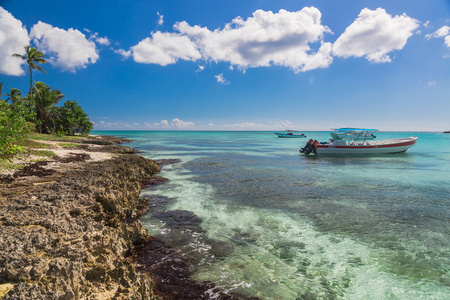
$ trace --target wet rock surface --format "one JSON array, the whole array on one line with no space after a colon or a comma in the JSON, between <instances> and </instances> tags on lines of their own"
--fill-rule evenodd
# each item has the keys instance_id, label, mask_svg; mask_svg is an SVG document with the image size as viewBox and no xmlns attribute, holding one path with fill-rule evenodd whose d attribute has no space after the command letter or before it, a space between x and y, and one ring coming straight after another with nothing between
<instances>
[{"instance_id":1,"label":"wet rock surface","mask_svg":"<svg viewBox=\"0 0 450 300\"><path fill-rule=\"evenodd\" d=\"M247 298L239 294L224 294L211 282L197 282L190 279L189 264L185 259L178 257L172 249L164 244L161 240L154 238L149 238L148 240L134 248L131 254L131 259L137 263L137 272L151 274L153 280L155 284L154 292L158 295L164 295L162 299L228 299L259 299L257 298Z\"/></svg>"},{"instance_id":2,"label":"wet rock surface","mask_svg":"<svg viewBox=\"0 0 450 300\"><path fill-rule=\"evenodd\" d=\"M104 145L113 145L131 142L131 140L113 136L92 136L87 138L78 140L78 142L87 144Z\"/></svg>"},{"instance_id":3,"label":"wet rock surface","mask_svg":"<svg viewBox=\"0 0 450 300\"><path fill-rule=\"evenodd\" d=\"M65 170L43 173L27 171L15 174L15 182L0 185L0 285L8 284L12 286L3 299L151 299L153 284L149 276L137 273L133 264L124 255L147 237L147 232L140 222L127 222L127 217L142 206L142 201L139 197L141 179L159 172L159 168L153 161L134 155L122 155L117 158L99 162L86 162L80 161ZM40 170L38 164L31 170Z\"/></svg>"},{"instance_id":4,"label":"wet rock surface","mask_svg":"<svg viewBox=\"0 0 450 300\"><path fill-rule=\"evenodd\" d=\"M76 154L62 159L55 158L50 162L35 163L8 176L0 184L0 299L238 299L248 299L238 295L228 295L221 293L212 282L196 282L189 278L189 263L175 255L173 250L157 238L150 237L138 218L148 210L156 209L155 214L160 213L158 207L171 200L158 196L152 196L161 202L155 205L147 198L139 198L142 186L166 181L160 180L144 182L159 172L160 168L154 161L132 154L118 154L116 158L102 161L88 161L89 156ZM178 211L170 215L161 215L165 219L169 219L175 228L188 227L200 231L201 220L191 213L184 211ZM114 150L124 146L106 144L112 139L97 142ZM135 153L125 147L116 153Z\"/></svg>"}]
</instances>

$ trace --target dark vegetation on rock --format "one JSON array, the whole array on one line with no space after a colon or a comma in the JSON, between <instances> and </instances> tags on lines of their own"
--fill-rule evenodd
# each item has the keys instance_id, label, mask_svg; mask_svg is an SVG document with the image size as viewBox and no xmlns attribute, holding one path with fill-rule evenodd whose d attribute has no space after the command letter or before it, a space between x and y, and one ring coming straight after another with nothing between
<instances>
[{"instance_id":1,"label":"dark vegetation on rock","mask_svg":"<svg viewBox=\"0 0 450 300\"><path fill-rule=\"evenodd\" d=\"M212 282L196 282L189 278L189 264L177 256L173 250L158 239L150 237L138 218L152 208L147 198L139 196L142 188L149 185L164 183L167 179L155 176L161 169L154 161L135 155L119 153L134 153L134 149L112 144L122 141L118 139L98 137L94 139L103 147L102 151L110 150L117 154L116 158L96 162L88 161L89 155L74 154L64 158L54 158L50 161L34 163L17 171L13 175L5 176L0 184L0 299L70 299L210 299L213 292L215 299L247 299L237 294L228 295L221 293ZM165 159L161 165L177 162Z\"/></svg>"},{"instance_id":2,"label":"dark vegetation on rock","mask_svg":"<svg viewBox=\"0 0 450 300\"><path fill-rule=\"evenodd\" d=\"M69 169L67 174L56 172L30 177L27 181L19 180L15 183L1 185L2 196L0 200L0 284L9 283L15 285L3 299L106 299L141 299L143 294L150 300L153 285L149 277L136 272L133 264L124 255L147 237L147 232L140 222L126 223L127 216L131 215L133 210L139 208L142 201L139 197L141 186L140 180L148 175L157 173L160 169L153 161L134 155L122 155L118 158L99 162L92 162Z\"/></svg>"}]
</instances>

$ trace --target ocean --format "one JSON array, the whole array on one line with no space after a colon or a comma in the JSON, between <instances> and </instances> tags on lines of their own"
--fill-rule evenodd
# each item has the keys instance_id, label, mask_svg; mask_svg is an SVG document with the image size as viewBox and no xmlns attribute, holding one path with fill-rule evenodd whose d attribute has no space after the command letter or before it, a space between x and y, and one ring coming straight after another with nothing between
<instances>
[{"instance_id":1,"label":"ocean","mask_svg":"<svg viewBox=\"0 0 450 300\"><path fill-rule=\"evenodd\" d=\"M298 153L309 138L325 141L329 139L329 132L305 132L307 139L281 139L271 132L121 131L99 132L93 134L120 136L134 141L127 146L141 150L140 155L152 159L180 159L177 163L165 166L159 175L168 178L170 182L144 189L141 194L151 199L151 210L140 219L150 234L162 239L192 264L193 278L200 281L212 281L226 293L239 293L249 297L270 299L450 299L450 134L417 132L376 132L377 139L418 136L417 145L403 154L353 157L305 157Z\"/></svg>"}]
</instances>

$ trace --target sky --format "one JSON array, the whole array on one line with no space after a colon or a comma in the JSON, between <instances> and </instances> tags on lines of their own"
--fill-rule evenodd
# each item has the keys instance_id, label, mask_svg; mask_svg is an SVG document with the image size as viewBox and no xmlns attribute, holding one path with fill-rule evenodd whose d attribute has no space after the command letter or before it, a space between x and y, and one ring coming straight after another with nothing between
<instances>
[{"instance_id":1,"label":"sky","mask_svg":"<svg viewBox=\"0 0 450 300\"><path fill-rule=\"evenodd\" d=\"M324 130L341 127L360 127L391 131L450 131L450 0L388 0L384 1L290 0L170 0L102 0L56 1L0 0L0 82L4 82L3 93L7 93L9 88L19 88L25 96L29 89L30 76L27 64L11 55L15 53L24 54L24 46L31 45L44 53L48 63L41 65L48 73L33 71L33 81L41 81L66 95L60 104L68 100L76 100L94 124L94 130L274 130L295 129L303 131Z\"/></svg>"}]
</instances>

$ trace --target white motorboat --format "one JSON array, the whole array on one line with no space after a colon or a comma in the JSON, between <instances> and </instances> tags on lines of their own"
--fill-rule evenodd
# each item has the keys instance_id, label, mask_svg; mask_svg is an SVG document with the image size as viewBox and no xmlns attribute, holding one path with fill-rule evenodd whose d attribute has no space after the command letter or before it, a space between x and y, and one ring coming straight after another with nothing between
<instances>
[{"instance_id":1,"label":"white motorboat","mask_svg":"<svg viewBox=\"0 0 450 300\"><path fill-rule=\"evenodd\" d=\"M304 148L301 148L300 152L306 155L313 153L319 155L362 155L391 154L404 152L415 145L418 137L408 137L374 141L360 140L355 138L360 135L353 136L349 134L346 139L337 140L331 139L327 142L323 142L321 143L316 140L310 139ZM362 135L366 135L378 130L372 129L358 129L363 132Z\"/></svg>"},{"instance_id":2,"label":"white motorboat","mask_svg":"<svg viewBox=\"0 0 450 300\"><path fill-rule=\"evenodd\" d=\"M339 129L334 129L335 132L330 133L332 139L337 140L372 140L376 138L376 137L373 133L379 130L374 129L368 129L348 128L337 128Z\"/></svg>"},{"instance_id":3,"label":"white motorboat","mask_svg":"<svg viewBox=\"0 0 450 300\"><path fill-rule=\"evenodd\" d=\"M302 133L300 135L300 132L296 130L285 130L285 132L273 132L280 138L306 138L307 136Z\"/></svg>"}]
</instances>

